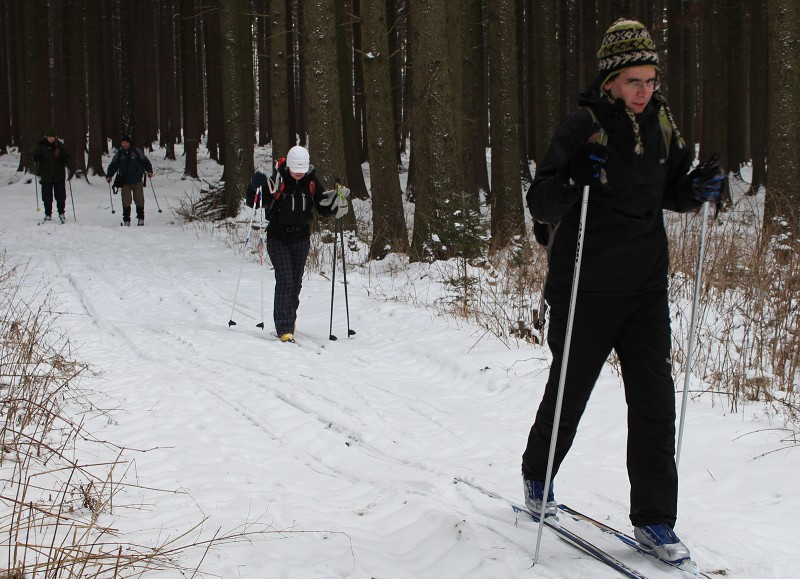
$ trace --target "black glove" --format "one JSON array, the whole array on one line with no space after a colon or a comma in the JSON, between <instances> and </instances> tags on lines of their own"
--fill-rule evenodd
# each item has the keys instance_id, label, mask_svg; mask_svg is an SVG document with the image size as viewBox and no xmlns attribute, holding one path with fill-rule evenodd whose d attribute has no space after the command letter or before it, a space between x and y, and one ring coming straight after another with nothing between
<instances>
[{"instance_id":1,"label":"black glove","mask_svg":"<svg viewBox=\"0 0 800 579\"><path fill-rule=\"evenodd\" d=\"M609 148L602 144L586 142L580 145L571 159L567 160L561 168L562 181L569 184L582 186L591 185L607 185L605 166L608 160Z\"/></svg>"},{"instance_id":2,"label":"black glove","mask_svg":"<svg viewBox=\"0 0 800 579\"><path fill-rule=\"evenodd\" d=\"M250 185L253 190L257 190L261 186L262 190L265 194L268 190L268 178L263 172L258 171L253 174L250 183Z\"/></svg>"},{"instance_id":3,"label":"black glove","mask_svg":"<svg viewBox=\"0 0 800 579\"><path fill-rule=\"evenodd\" d=\"M693 197L698 201L715 203L719 200L725 175L720 166L717 154L714 154L706 161L695 168L689 175L691 181L692 193Z\"/></svg>"}]
</instances>

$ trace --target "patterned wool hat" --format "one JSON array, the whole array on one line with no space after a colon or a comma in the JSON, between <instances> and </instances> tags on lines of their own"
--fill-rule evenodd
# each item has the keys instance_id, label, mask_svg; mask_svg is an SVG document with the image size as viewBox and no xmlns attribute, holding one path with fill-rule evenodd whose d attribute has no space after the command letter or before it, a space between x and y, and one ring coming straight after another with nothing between
<instances>
[{"instance_id":1,"label":"patterned wool hat","mask_svg":"<svg viewBox=\"0 0 800 579\"><path fill-rule=\"evenodd\" d=\"M653 41L645 26L641 23L634 20L621 18L612 24L605 33L601 46L597 53L599 61L599 71L604 79L601 86L612 76L626 68L640 66L653 66L658 68L659 58Z\"/></svg>"}]
</instances>

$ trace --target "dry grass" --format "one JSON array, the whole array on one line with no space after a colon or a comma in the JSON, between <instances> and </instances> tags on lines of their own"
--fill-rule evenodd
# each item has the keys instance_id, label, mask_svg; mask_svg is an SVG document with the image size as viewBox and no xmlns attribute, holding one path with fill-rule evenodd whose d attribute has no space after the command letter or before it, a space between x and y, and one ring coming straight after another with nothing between
<instances>
[{"instance_id":1,"label":"dry grass","mask_svg":"<svg viewBox=\"0 0 800 579\"><path fill-rule=\"evenodd\" d=\"M704 274L701 287L693 375L703 383L706 391L724 393L732 410L736 410L740 404L757 401L796 424L800 419L796 389L800 376L800 301L800 258L797 251L786 251L792 244L779 235L764 236L758 212L745 206L752 198L744 197L742 205L711 223L705 247ZM688 332L697 255L699 251L699 218L686 216L676 221L671 238L672 268L671 287L672 301L677 307L677 319L672 328L682 338ZM687 340L682 339L674 355L676 362L683 367Z\"/></svg>"}]
</instances>

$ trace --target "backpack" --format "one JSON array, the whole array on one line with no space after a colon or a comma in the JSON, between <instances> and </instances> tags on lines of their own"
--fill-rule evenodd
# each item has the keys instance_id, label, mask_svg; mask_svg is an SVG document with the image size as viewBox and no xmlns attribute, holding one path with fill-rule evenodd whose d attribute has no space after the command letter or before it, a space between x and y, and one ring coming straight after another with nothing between
<instances>
[{"instance_id":1,"label":"backpack","mask_svg":"<svg viewBox=\"0 0 800 579\"><path fill-rule=\"evenodd\" d=\"M560 222L546 223L534 221L533 228L534 236L538 244L546 248L548 257L550 256L551 243L553 239ZM673 126L670 121L664 106L660 106L658 114L659 124L665 145L666 155L668 159L674 132ZM606 145L608 140L608 134L600 123L594 111L589 107L583 107L589 113L592 119L592 125L595 130L590 136L588 140L602 145Z\"/></svg>"},{"instance_id":2,"label":"backpack","mask_svg":"<svg viewBox=\"0 0 800 579\"><path fill-rule=\"evenodd\" d=\"M115 156L118 164L118 168L113 185L113 189L120 189L126 185L127 181L127 174L123 175L121 169L121 148L116 151ZM128 172L128 164L134 160L139 160L144 157L144 154L137 148L133 147L129 149L128 159L126 163L126 173ZM146 186L146 172L144 167L140 161L141 176L143 179L143 186Z\"/></svg>"}]
</instances>

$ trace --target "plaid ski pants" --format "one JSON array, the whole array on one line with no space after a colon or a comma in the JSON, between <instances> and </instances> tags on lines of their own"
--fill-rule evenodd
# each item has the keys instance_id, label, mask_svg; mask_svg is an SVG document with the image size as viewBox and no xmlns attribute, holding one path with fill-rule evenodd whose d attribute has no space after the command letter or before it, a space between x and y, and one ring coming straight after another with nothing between
<instances>
[{"instance_id":1,"label":"plaid ski pants","mask_svg":"<svg viewBox=\"0 0 800 579\"><path fill-rule=\"evenodd\" d=\"M305 266L310 247L310 237L296 241L286 241L273 237L267 236L267 251L274 268L276 281L274 297L273 316L276 331L278 336L287 333L294 333L295 324Z\"/></svg>"}]
</instances>

